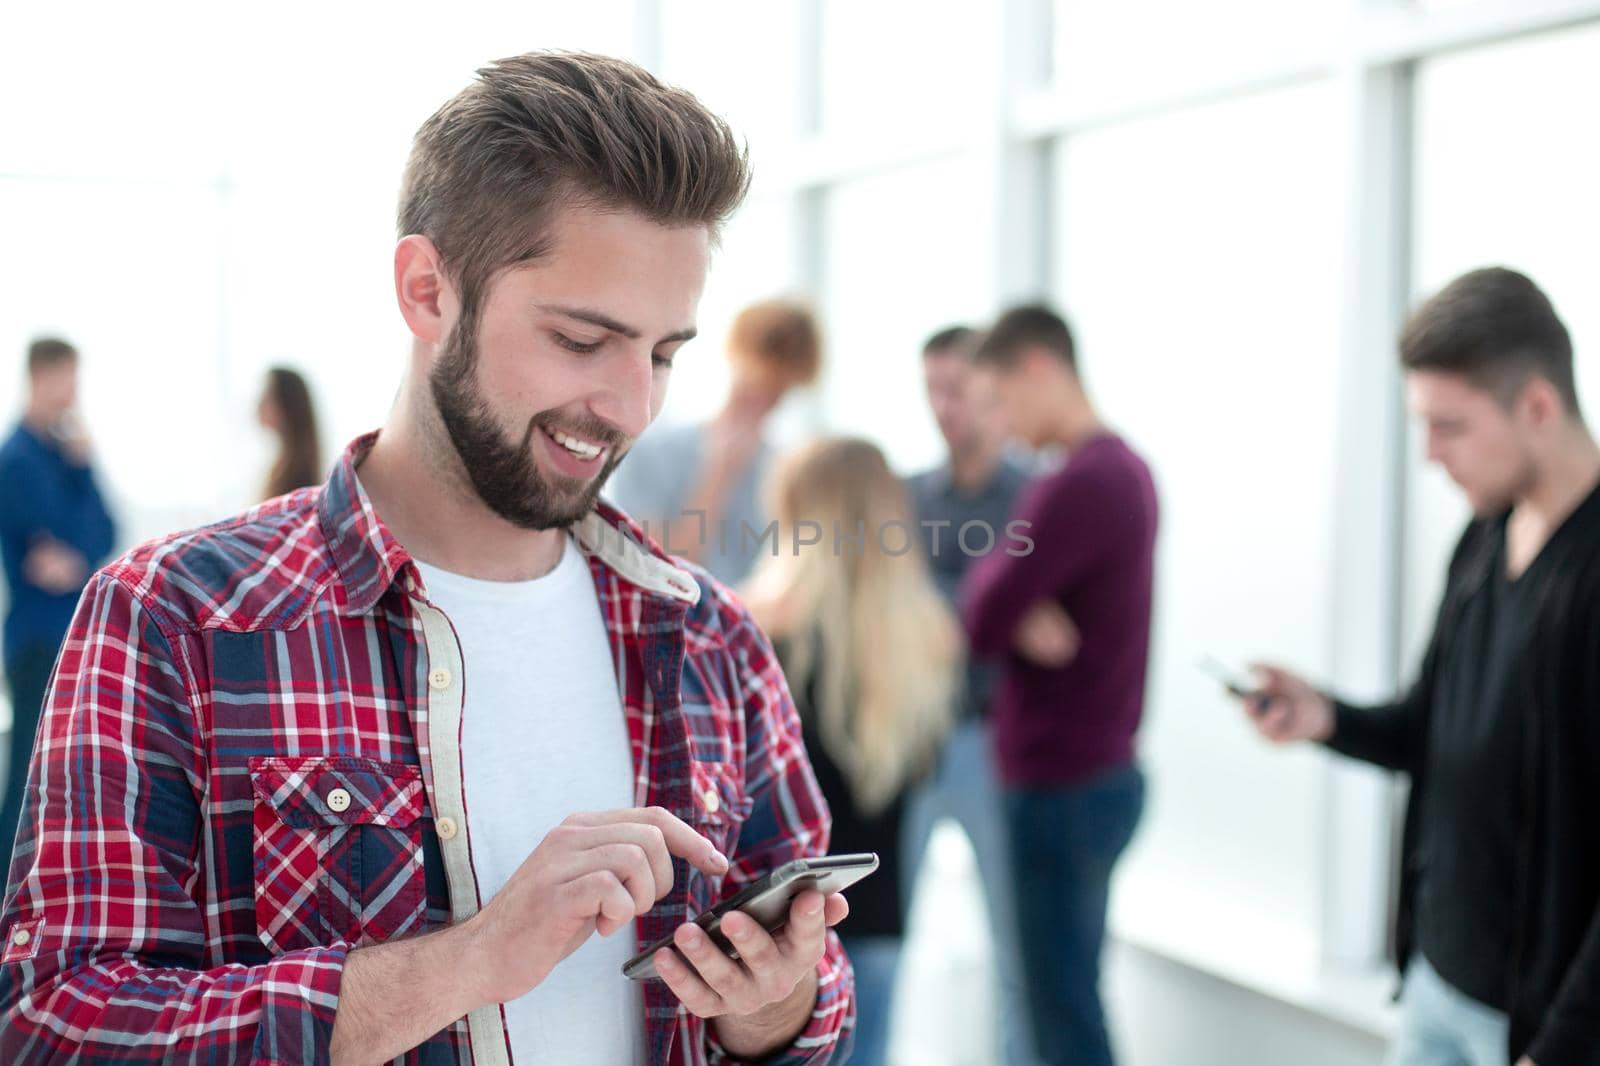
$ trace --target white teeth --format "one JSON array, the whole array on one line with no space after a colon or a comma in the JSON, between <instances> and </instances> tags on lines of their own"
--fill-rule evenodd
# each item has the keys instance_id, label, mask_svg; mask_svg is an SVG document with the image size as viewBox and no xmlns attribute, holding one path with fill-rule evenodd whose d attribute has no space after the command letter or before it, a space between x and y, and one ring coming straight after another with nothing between
<instances>
[{"instance_id":1,"label":"white teeth","mask_svg":"<svg viewBox=\"0 0 1600 1066\"><path fill-rule=\"evenodd\" d=\"M604 451L603 447L578 440L558 431L551 431L551 436L568 450L578 457L586 459L593 459Z\"/></svg>"}]
</instances>

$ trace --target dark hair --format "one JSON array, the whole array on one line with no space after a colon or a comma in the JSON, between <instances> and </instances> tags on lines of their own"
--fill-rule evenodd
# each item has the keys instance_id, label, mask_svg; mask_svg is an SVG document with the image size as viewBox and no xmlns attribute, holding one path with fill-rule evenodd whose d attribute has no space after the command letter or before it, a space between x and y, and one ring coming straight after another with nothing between
<instances>
[{"instance_id":1,"label":"dark hair","mask_svg":"<svg viewBox=\"0 0 1600 1066\"><path fill-rule=\"evenodd\" d=\"M748 154L727 125L684 90L667 87L642 68L619 59L583 53L537 52L502 59L477 71L477 80L441 107L418 129L404 175L398 213L399 235L422 234L433 240L468 312L475 309L490 279L501 269L548 253L548 225L554 207L574 202L635 210L664 225L705 224L713 233L742 200L749 183Z\"/></svg>"},{"instance_id":2,"label":"dark hair","mask_svg":"<svg viewBox=\"0 0 1600 1066\"><path fill-rule=\"evenodd\" d=\"M51 337L42 337L34 340L29 345L27 357L27 367L29 375L33 376L46 369L76 361L79 353L71 344L59 338Z\"/></svg>"},{"instance_id":3,"label":"dark hair","mask_svg":"<svg viewBox=\"0 0 1600 1066\"><path fill-rule=\"evenodd\" d=\"M314 407L308 385L303 376L293 369L279 366L267 371L266 393L281 415L279 454L270 471L265 491L267 499L320 483L323 479L320 439Z\"/></svg>"},{"instance_id":4,"label":"dark hair","mask_svg":"<svg viewBox=\"0 0 1600 1066\"><path fill-rule=\"evenodd\" d=\"M927 356L971 348L977 336L976 330L964 325L952 325L937 331L924 342L922 349L922 355Z\"/></svg>"},{"instance_id":5,"label":"dark hair","mask_svg":"<svg viewBox=\"0 0 1600 1066\"><path fill-rule=\"evenodd\" d=\"M1580 414L1570 336L1546 295L1526 275L1501 267L1477 269L1456 279L1417 308L1407 320L1400 338L1400 356L1403 368L1459 374L1508 406L1531 375L1546 378L1557 390L1570 414Z\"/></svg>"},{"instance_id":6,"label":"dark hair","mask_svg":"<svg viewBox=\"0 0 1600 1066\"><path fill-rule=\"evenodd\" d=\"M1023 348L1039 346L1062 360L1069 369L1076 371L1075 345L1068 323L1059 315L1044 305L1023 305L1011 309L1002 314L979 344L974 356L976 362L1006 369L1014 367Z\"/></svg>"}]
</instances>

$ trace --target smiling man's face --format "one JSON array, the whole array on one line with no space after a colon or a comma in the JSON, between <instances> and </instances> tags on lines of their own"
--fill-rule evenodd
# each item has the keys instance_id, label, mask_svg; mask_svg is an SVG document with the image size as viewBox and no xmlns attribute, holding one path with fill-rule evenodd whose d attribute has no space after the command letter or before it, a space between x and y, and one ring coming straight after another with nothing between
<instances>
[{"instance_id":1,"label":"smiling man's face","mask_svg":"<svg viewBox=\"0 0 1600 1066\"><path fill-rule=\"evenodd\" d=\"M569 205L551 223L551 251L530 264L505 271L488 288L475 322L467 315L453 326L430 371L430 390L444 430L484 504L511 524L530 529L560 528L579 520L591 509L612 469L662 408L676 351L691 338L709 261L709 233L704 226L666 227L634 212Z\"/></svg>"}]
</instances>

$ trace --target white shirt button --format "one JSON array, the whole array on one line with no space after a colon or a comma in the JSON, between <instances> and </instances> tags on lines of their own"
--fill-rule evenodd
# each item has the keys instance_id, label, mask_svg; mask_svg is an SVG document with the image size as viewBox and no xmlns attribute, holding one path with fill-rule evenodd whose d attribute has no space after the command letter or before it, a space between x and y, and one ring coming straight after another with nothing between
<instances>
[{"instance_id":1,"label":"white shirt button","mask_svg":"<svg viewBox=\"0 0 1600 1066\"><path fill-rule=\"evenodd\" d=\"M26 929L19 929L14 934L12 938L13 943L19 947L27 945L31 939L31 933Z\"/></svg>"},{"instance_id":2,"label":"white shirt button","mask_svg":"<svg viewBox=\"0 0 1600 1066\"><path fill-rule=\"evenodd\" d=\"M342 813L351 806L351 794L343 788L335 788L328 793L326 800L328 807L336 813Z\"/></svg>"},{"instance_id":3,"label":"white shirt button","mask_svg":"<svg viewBox=\"0 0 1600 1066\"><path fill-rule=\"evenodd\" d=\"M452 839L457 835L458 827L454 819L444 815L436 820L436 830L440 839L447 841Z\"/></svg>"},{"instance_id":4,"label":"white shirt button","mask_svg":"<svg viewBox=\"0 0 1600 1066\"><path fill-rule=\"evenodd\" d=\"M449 670L443 667L436 667L429 673L428 680L431 687L436 690L442 690L448 688L451 682L451 674Z\"/></svg>"},{"instance_id":5,"label":"white shirt button","mask_svg":"<svg viewBox=\"0 0 1600 1066\"><path fill-rule=\"evenodd\" d=\"M719 794L713 789L708 789L703 795L703 799L704 805L708 813L715 814L719 812L721 804Z\"/></svg>"}]
</instances>

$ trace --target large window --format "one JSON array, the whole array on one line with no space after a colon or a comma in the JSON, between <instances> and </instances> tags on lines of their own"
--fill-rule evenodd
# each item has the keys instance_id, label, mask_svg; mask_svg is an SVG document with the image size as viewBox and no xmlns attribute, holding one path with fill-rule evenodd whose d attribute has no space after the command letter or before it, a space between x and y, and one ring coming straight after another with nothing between
<instances>
[{"instance_id":1,"label":"large window","mask_svg":"<svg viewBox=\"0 0 1600 1066\"><path fill-rule=\"evenodd\" d=\"M828 427L870 437L885 447L892 463L907 471L934 464L940 457L941 444L922 400L920 357L921 341L944 325L977 321L986 311L982 278L976 260L984 238L975 228L969 206L981 192L974 166L962 157L840 184L831 190L826 206L822 307L829 327L829 364L821 404Z\"/></svg>"},{"instance_id":2,"label":"large window","mask_svg":"<svg viewBox=\"0 0 1600 1066\"><path fill-rule=\"evenodd\" d=\"M1058 155L1059 295L1077 327L1085 377L1102 412L1152 464L1162 500L1155 643L1143 751L1152 782L1149 813L1118 888L1117 924L1131 934L1155 939L1225 928L1240 953L1314 955L1317 941L1320 784L1310 753L1268 751L1197 664L1206 655L1241 662L1265 654L1319 674L1327 669L1335 496L1338 278L1338 220L1323 206L1336 197L1335 94L1325 84L1172 113L1067 139Z\"/></svg>"},{"instance_id":3,"label":"large window","mask_svg":"<svg viewBox=\"0 0 1600 1066\"><path fill-rule=\"evenodd\" d=\"M805 32L806 5L798 0L777 0L756 4L730 0L669 0L663 6L661 29L661 73L669 82L686 87L730 122L738 135L749 142L758 173L766 168L770 154L783 150L802 124L816 120L806 109L814 104L814 87L801 73L811 57L801 55L796 36Z\"/></svg>"},{"instance_id":4,"label":"large window","mask_svg":"<svg viewBox=\"0 0 1600 1066\"><path fill-rule=\"evenodd\" d=\"M673 0L662 7L661 73L669 81L689 90L725 118L748 147L753 175L752 193L724 230L714 256L699 314L699 335L677 359L662 424L703 419L717 412L725 397L728 377L724 341L735 314L748 303L776 296L804 296L800 243L802 218L782 181L781 166L803 125L815 119L805 110L814 92L801 76L802 58L795 37L804 30L805 6L795 0L756 5L727 1ZM780 418L810 424L802 396L784 406Z\"/></svg>"},{"instance_id":5,"label":"large window","mask_svg":"<svg viewBox=\"0 0 1600 1066\"><path fill-rule=\"evenodd\" d=\"M1341 0L1234 0L1200 4L1177 0L1126 0L1114 4L1095 0L1056 0L1054 50L1056 87L1070 108L1092 111L1140 103L1155 97L1174 97L1260 72L1262 79L1277 78L1314 65L1323 58L1326 41L1348 14Z\"/></svg>"},{"instance_id":6,"label":"large window","mask_svg":"<svg viewBox=\"0 0 1600 1066\"><path fill-rule=\"evenodd\" d=\"M667 400L659 420L664 424L705 419L715 414L725 400L729 373L724 340L739 309L756 300L797 294L794 212L786 199L754 197L748 200L727 226L719 247L714 251L705 293L699 311L699 336L683 348L675 362ZM781 413L789 416L794 404L786 404Z\"/></svg>"},{"instance_id":7,"label":"large window","mask_svg":"<svg viewBox=\"0 0 1600 1066\"><path fill-rule=\"evenodd\" d=\"M204 183L0 179L0 220L11 252L0 258L0 284L8 295L0 304L0 344L6 350L3 399L18 397L24 378L17 368L29 338L49 332L67 337L82 351L82 404L112 501L124 519L124 538L152 535L174 518L211 518L227 471L217 442L223 431L216 414L223 403L222 365L215 357L222 328L218 264L222 229L218 201ZM4 404L8 419L16 405Z\"/></svg>"},{"instance_id":8,"label":"large window","mask_svg":"<svg viewBox=\"0 0 1600 1066\"><path fill-rule=\"evenodd\" d=\"M983 32L994 13L984 5L944 0L880 0L871 4L851 0L821 0L820 83L821 123L823 130L866 141L901 140L909 133L930 136L971 128L982 116L982 95L974 93L972 73Z\"/></svg>"}]
</instances>

